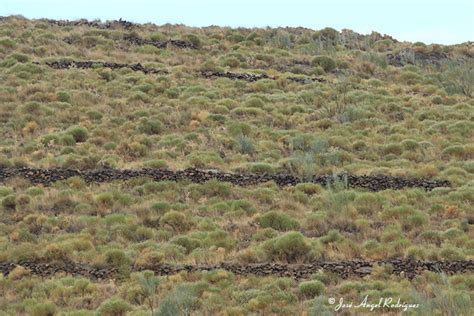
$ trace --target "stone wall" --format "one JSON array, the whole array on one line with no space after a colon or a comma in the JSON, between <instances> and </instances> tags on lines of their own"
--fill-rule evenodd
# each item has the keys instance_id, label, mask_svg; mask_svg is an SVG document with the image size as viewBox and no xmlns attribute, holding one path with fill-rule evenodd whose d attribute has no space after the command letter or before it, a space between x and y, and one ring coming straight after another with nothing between
<instances>
[{"instance_id":1,"label":"stone wall","mask_svg":"<svg viewBox=\"0 0 474 316\"><path fill-rule=\"evenodd\" d=\"M47 169L22 167L24 168L0 168L0 182L5 182L8 178L19 177L24 178L35 184L49 185L54 182L74 177L81 177L88 183L98 183L129 179L139 177L149 177L156 181L181 181L185 180L197 183L203 183L213 179L224 182L229 182L238 186L256 185L271 181L281 186L295 185L304 181L297 177L289 174L237 174L214 170L203 170L192 168L176 171L165 169L146 168L142 169L100 169L86 170L64 169ZM408 187L418 187L429 191L438 187L450 187L450 182L446 180L434 180L421 178L386 176L387 175L360 176L349 174L342 174L337 176L325 175L314 175L311 182L326 185L338 180L346 182L348 187L355 187L367 189L371 191L377 191L389 189L399 190Z\"/></svg>"}]
</instances>

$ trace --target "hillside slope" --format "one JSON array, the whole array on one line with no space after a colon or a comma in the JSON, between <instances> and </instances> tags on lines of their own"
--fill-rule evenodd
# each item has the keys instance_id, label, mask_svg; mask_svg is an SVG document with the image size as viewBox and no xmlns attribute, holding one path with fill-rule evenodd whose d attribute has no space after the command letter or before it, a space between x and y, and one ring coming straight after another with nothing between
<instances>
[{"instance_id":1,"label":"hillside slope","mask_svg":"<svg viewBox=\"0 0 474 316\"><path fill-rule=\"evenodd\" d=\"M192 28L181 25L139 25L120 20L115 22L31 20L13 16L0 18L0 272L0 309L7 315L142 315L201 315L294 314L324 315L335 310L329 299L361 302L367 294L371 303L385 297L420 306L410 308L411 313L467 315L473 304L474 276L473 250L474 196L474 48L471 42L450 46L402 42L376 32L366 36L348 30L289 28L270 29ZM374 312L398 314L403 307L380 307ZM356 313L372 313L366 307Z\"/></svg>"}]
</instances>

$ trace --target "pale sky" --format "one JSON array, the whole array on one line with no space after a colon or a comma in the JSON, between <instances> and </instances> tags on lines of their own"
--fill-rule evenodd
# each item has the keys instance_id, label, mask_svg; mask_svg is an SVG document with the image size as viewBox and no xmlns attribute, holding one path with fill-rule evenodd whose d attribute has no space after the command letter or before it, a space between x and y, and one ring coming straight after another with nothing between
<instances>
[{"instance_id":1,"label":"pale sky","mask_svg":"<svg viewBox=\"0 0 474 316\"><path fill-rule=\"evenodd\" d=\"M426 43L454 44L474 40L474 0L331 0L193 0L48 0L0 0L0 16L22 15L28 18L77 19L81 18L109 20L122 18L133 22L162 24L169 23L200 27L212 25L239 27L256 27L301 26L313 29L332 27L338 30L346 28L365 34L374 31L390 35L401 41L420 41Z\"/></svg>"}]
</instances>

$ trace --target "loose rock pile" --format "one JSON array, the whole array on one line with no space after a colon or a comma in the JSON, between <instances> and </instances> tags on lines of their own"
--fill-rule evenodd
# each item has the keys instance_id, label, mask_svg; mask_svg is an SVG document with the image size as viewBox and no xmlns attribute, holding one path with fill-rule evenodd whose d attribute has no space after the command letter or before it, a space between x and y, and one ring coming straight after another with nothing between
<instances>
[{"instance_id":1,"label":"loose rock pile","mask_svg":"<svg viewBox=\"0 0 474 316\"><path fill-rule=\"evenodd\" d=\"M61 60L59 61L45 62L50 67L56 69L68 69L72 67L84 69L87 69L99 67L114 69L128 68L134 71L140 71L146 74L156 74L169 73L165 70L154 68L149 68L145 67L139 63L135 64L125 64L109 62L93 61L75 61Z\"/></svg>"},{"instance_id":2,"label":"loose rock pile","mask_svg":"<svg viewBox=\"0 0 474 316\"><path fill-rule=\"evenodd\" d=\"M371 274L375 266L389 265L392 274L412 279L423 271L430 271L438 273L445 273L449 275L460 273L474 273L474 261L470 260L464 261L460 260L450 261L421 261L394 259L370 262L361 260L343 261L318 261L302 264L287 264L267 262L266 263L244 264L225 262L214 264L201 265L179 264L172 265L159 263L147 266L130 267L130 271L140 271L149 270L153 271L158 275L173 275L182 271L193 272L220 270L226 270L237 275L278 276L296 279L305 279L318 272L335 273L342 278L355 277L363 277ZM28 261L22 261L17 263L9 262L0 263L0 272L6 276L17 266L21 266L27 269L32 273L44 277L62 272L73 275L79 275L94 279L101 280L111 278L117 273L114 267L98 268L88 265L71 262L53 262L49 263Z\"/></svg>"},{"instance_id":3,"label":"loose rock pile","mask_svg":"<svg viewBox=\"0 0 474 316\"><path fill-rule=\"evenodd\" d=\"M41 20L45 21L50 24L60 26L85 26L94 27L102 29L107 29L114 28L118 26L122 27L126 29L131 29L139 24L133 23L122 19L110 21L102 22L98 20L89 21L85 19L75 20L76 21L63 20L43 19Z\"/></svg>"},{"instance_id":4,"label":"loose rock pile","mask_svg":"<svg viewBox=\"0 0 474 316\"><path fill-rule=\"evenodd\" d=\"M173 46L176 47L186 49L184 48L193 49L198 49L198 47L191 42L190 41L182 40L171 39L163 41L156 41L144 39L141 38L136 36L132 36L128 35L130 36L125 36L124 39L125 40L129 41L131 44L140 46L145 45L150 45L154 46L158 48L165 48L169 45L168 44Z\"/></svg>"},{"instance_id":5,"label":"loose rock pile","mask_svg":"<svg viewBox=\"0 0 474 316\"><path fill-rule=\"evenodd\" d=\"M126 180L138 177L148 177L156 181L190 181L196 183L203 183L213 179L223 182L228 182L240 186L255 185L272 181L281 186L295 185L304 181L297 177L287 174L237 174L214 170L203 170L192 168L176 171L165 169L146 168L142 169L100 169L86 170L64 169L39 169L23 167L21 168L0 168L0 182L5 182L8 178L21 177L33 183L48 185L56 181L65 180L72 177L81 177L88 183L98 183L119 180ZM390 189L398 190L407 187L419 187L427 190L431 190L437 187L450 187L450 182L446 180L431 180L420 178L409 178L380 175L370 176L359 176L348 174L335 175L337 176L325 175L314 176L311 182L326 185L339 181L346 183L348 187L359 187L374 191Z\"/></svg>"}]
</instances>

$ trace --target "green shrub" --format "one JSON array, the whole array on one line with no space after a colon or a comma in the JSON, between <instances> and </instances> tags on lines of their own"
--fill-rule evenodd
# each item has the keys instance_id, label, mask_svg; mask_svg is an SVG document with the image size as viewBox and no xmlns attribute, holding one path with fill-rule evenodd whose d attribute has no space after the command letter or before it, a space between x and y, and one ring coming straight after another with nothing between
<instances>
[{"instance_id":1,"label":"green shrub","mask_svg":"<svg viewBox=\"0 0 474 316\"><path fill-rule=\"evenodd\" d=\"M14 49L16 47L16 43L13 39L7 38L4 38L0 39L0 47L2 47L10 49Z\"/></svg>"},{"instance_id":2,"label":"green shrub","mask_svg":"<svg viewBox=\"0 0 474 316\"><path fill-rule=\"evenodd\" d=\"M74 146L76 143L75 138L70 134L62 134L59 139L59 143L66 146Z\"/></svg>"},{"instance_id":3,"label":"green shrub","mask_svg":"<svg viewBox=\"0 0 474 316\"><path fill-rule=\"evenodd\" d=\"M144 166L148 168L166 169L168 168L168 165L166 161L164 160L149 160L144 163Z\"/></svg>"},{"instance_id":4,"label":"green shrub","mask_svg":"<svg viewBox=\"0 0 474 316\"><path fill-rule=\"evenodd\" d=\"M158 287L161 282L159 278L154 275L154 272L150 271L145 271L138 274L137 280L141 290L141 293L144 297L146 303L150 309L151 315L153 316L154 314L155 297Z\"/></svg>"},{"instance_id":5,"label":"green shrub","mask_svg":"<svg viewBox=\"0 0 474 316\"><path fill-rule=\"evenodd\" d=\"M160 220L160 225L164 226L168 226L172 228L172 230L176 231L177 232L182 232L187 230L190 228L191 224L184 214L176 211L169 211L163 215Z\"/></svg>"},{"instance_id":6,"label":"green shrub","mask_svg":"<svg viewBox=\"0 0 474 316\"><path fill-rule=\"evenodd\" d=\"M452 145L445 148L442 153L442 156L452 156L460 158L464 156L465 152L465 150L464 146L460 145Z\"/></svg>"},{"instance_id":7,"label":"green shrub","mask_svg":"<svg viewBox=\"0 0 474 316\"><path fill-rule=\"evenodd\" d=\"M86 141L89 136L88 130L83 127L79 126L73 126L66 131L66 133L72 135L72 136L76 142L82 142Z\"/></svg>"},{"instance_id":8,"label":"green shrub","mask_svg":"<svg viewBox=\"0 0 474 316\"><path fill-rule=\"evenodd\" d=\"M251 132L252 129L251 126L245 123L241 122L231 122L227 128L229 133L229 134L235 137L239 136L240 135L248 136Z\"/></svg>"},{"instance_id":9,"label":"green shrub","mask_svg":"<svg viewBox=\"0 0 474 316\"><path fill-rule=\"evenodd\" d=\"M230 196L231 192L231 186L230 184L225 182L221 182L215 179L212 179L199 187L200 191L201 194L210 196L223 198L228 197Z\"/></svg>"},{"instance_id":10,"label":"green shrub","mask_svg":"<svg viewBox=\"0 0 474 316\"><path fill-rule=\"evenodd\" d=\"M266 228L272 228L276 230L283 231L293 230L299 228L299 223L288 215L280 212L270 211L259 217L257 221L261 227Z\"/></svg>"},{"instance_id":11,"label":"green shrub","mask_svg":"<svg viewBox=\"0 0 474 316\"><path fill-rule=\"evenodd\" d=\"M406 139L401 142L401 143L406 150L415 150L419 147L418 142L412 139Z\"/></svg>"},{"instance_id":12,"label":"green shrub","mask_svg":"<svg viewBox=\"0 0 474 316\"><path fill-rule=\"evenodd\" d=\"M103 316L125 316L128 312L132 310L132 306L125 301L121 299L117 298L113 298L106 301L101 304L97 311L98 315Z\"/></svg>"},{"instance_id":13,"label":"green shrub","mask_svg":"<svg viewBox=\"0 0 474 316\"><path fill-rule=\"evenodd\" d=\"M403 152L403 148L400 144L396 143L390 143L392 144L388 144L383 148L383 152L386 156L388 154L401 155Z\"/></svg>"},{"instance_id":14,"label":"green shrub","mask_svg":"<svg viewBox=\"0 0 474 316\"><path fill-rule=\"evenodd\" d=\"M106 251L104 255L106 263L111 265L119 269L123 269L124 267L128 267L128 266L131 262L130 258L126 255L124 251L117 249L112 249L107 251Z\"/></svg>"},{"instance_id":15,"label":"green shrub","mask_svg":"<svg viewBox=\"0 0 474 316\"><path fill-rule=\"evenodd\" d=\"M16 206L16 199L15 195L8 195L1 200L1 204L4 209L7 210L15 210Z\"/></svg>"},{"instance_id":16,"label":"green shrub","mask_svg":"<svg viewBox=\"0 0 474 316\"><path fill-rule=\"evenodd\" d=\"M57 93L57 97L58 101L63 102L71 103L71 96L68 92L62 91L61 91Z\"/></svg>"},{"instance_id":17,"label":"green shrub","mask_svg":"<svg viewBox=\"0 0 474 316\"><path fill-rule=\"evenodd\" d=\"M312 183L300 183L296 185L295 190L303 192L308 195L313 195L321 192L322 189L320 185Z\"/></svg>"},{"instance_id":18,"label":"green shrub","mask_svg":"<svg viewBox=\"0 0 474 316\"><path fill-rule=\"evenodd\" d=\"M408 247L406 251L406 257L410 259L417 260L421 260L426 259L426 252L424 248L416 246L410 246L412 247Z\"/></svg>"},{"instance_id":19,"label":"green shrub","mask_svg":"<svg viewBox=\"0 0 474 316\"><path fill-rule=\"evenodd\" d=\"M98 204L104 207L111 208L114 204L114 200L115 202L114 196L112 192L103 192L96 195L95 200Z\"/></svg>"},{"instance_id":20,"label":"green shrub","mask_svg":"<svg viewBox=\"0 0 474 316\"><path fill-rule=\"evenodd\" d=\"M103 118L103 114L101 112L95 111L90 111L88 112L87 113L88 117L92 120L99 121Z\"/></svg>"},{"instance_id":21,"label":"green shrub","mask_svg":"<svg viewBox=\"0 0 474 316\"><path fill-rule=\"evenodd\" d=\"M42 188L38 187L31 187L26 190L26 194L30 195L31 196L37 196L42 195L44 194L44 190ZM1 192L0 195L1 197Z\"/></svg>"},{"instance_id":22,"label":"green shrub","mask_svg":"<svg viewBox=\"0 0 474 316\"><path fill-rule=\"evenodd\" d=\"M13 189L9 187L4 186L0 186L0 197L4 197L6 196L14 193Z\"/></svg>"},{"instance_id":23,"label":"green shrub","mask_svg":"<svg viewBox=\"0 0 474 316\"><path fill-rule=\"evenodd\" d=\"M380 239L384 243L388 243L403 239L403 235L399 226L395 225L390 225L385 227Z\"/></svg>"},{"instance_id":24,"label":"green shrub","mask_svg":"<svg viewBox=\"0 0 474 316\"><path fill-rule=\"evenodd\" d=\"M252 97L246 101L245 104L248 107L263 108L265 104L260 98L254 97Z\"/></svg>"},{"instance_id":25,"label":"green shrub","mask_svg":"<svg viewBox=\"0 0 474 316\"><path fill-rule=\"evenodd\" d=\"M249 165L251 166L248 168L250 172L260 174L265 173L270 174L274 172L274 168L272 165L265 163L254 163Z\"/></svg>"},{"instance_id":26,"label":"green shrub","mask_svg":"<svg viewBox=\"0 0 474 316\"><path fill-rule=\"evenodd\" d=\"M184 37L189 41L197 48L201 48L202 43L199 37L193 34L188 34Z\"/></svg>"},{"instance_id":27,"label":"green shrub","mask_svg":"<svg viewBox=\"0 0 474 316\"><path fill-rule=\"evenodd\" d=\"M16 53L15 53L11 55L11 57L21 63L25 63L29 61L29 57L27 55Z\"/></svg>"},{"instance_id":28,"label":"green shrub","mask_svg":"<svg viewBox=\"0 0 474 316\"><path fill-rule=\"evenodd\" d=\"M236 68L240 66L240 62L237 58L233 57L227 57L222 61L222 65L225 66L231 67L232 68Z\"/></svg>"},{"instance_id":29,"label":"green shrub","mask_svg":"<svg viewBox=\"0 0 474 316\"><path fill-rule=\"evenodd\" d=\"M440 73L439 79L441 84L445 89L448 94L454 94L456 93L463 94L468 97L472 96L474 89L473 90L474 82L474 69L470 65L463 63L453 62L447 62L444 66L446 67Z\"/></svg>"},{"instance_id":30,"label":"green shrub","mask_svg":"<svg viewBox=\"0 0 474 316\"><path fill-rule=\"evenodd\" d=\"M343 237L338 230L334 229L332 229L324 236L320 238L321 242L325 244L330 243L335 243L343 240L344 239Z\"/></svg>"},{"instance_id":31,"label":"green shrub","mask_svg":"<svg viewBox=\"0 0 474 316\"><path fill-rule=\"evenodd\" d=\"M138 126L138 131L149 135L159 134L162 130L162 124L160 120L154 119L142 118Z\"/></svg>"},{"instance_id":32,"label":"green shrub","mask_svg":"<svg viewBox=\"0 0 474 316\"><path fill-rule=\"evenodd\" d=\"M28 315L35 316L51 316L56 315L57 311L57 307L55 304L51 303L37 303L28 308L27 306L27 309Z\"/></svg>"},{"instance_id":33,"label":"green shrub","mask_svg":"<svg viewBox=\"0 0 474 316\"><path fill-rule=\"evenodd\" d=\"M313 280L311 281L306 281L299 284L299 290L300 292L305 298L310 299L314 298L324 293L324 291L325 287L323 283L317 280Z\"/></svg>"},{"instance_id":34,"label":"green shrub","mask_svg":"<svg viewBox=\"0 0 474 316\"><path fill-rule=\"evenodd\" d=\"M171 205L169 203L165 202L156 202L151 205L151 209L157 213L159 214L163 214L171 209Z\"/></svg>"},{"instance_id":35,"label":"green shrub","mask_svg":"<svg viewBox=\"0 0 474 316\"><path fill-rule=\"evenodd\" d=\"M191 165L197 168L204 168L221 164L223 160L219 155L217 152L210 152L198 151L191 153L188 157L188 159Z\"/></svg>"},{"instance_id":36,"label":"green shrub","mask_svg":"<svg viewBox=\"0 0 474 316\"><path fill-rule=\"evenodd\" d=\"M323 68L326 72L329 72L336 68L336 62L331 57L325 56L316 56L312 61L312 65L315 66L319 66Z\"/></svg>"},{"instance_id":37,"label":"green shrub","mask_svg":"<svg viewBox=\"0 0 474 316\"><path fill-rule=\"evenodd\" d=\"M310 252L311 248L310 242L299 232L289 232L285 234L267 241L262 245L263 249L266 254L268 258L272 260L277 259L289 262L296 262L300 260L304 260L306 258L310 258L311 256Z\"/></svg>"},{"instance_id":38,"label":"green shrub","mask_svg":"<svg viewBox=\"0 0 474 316\"><path fill-rule=\"evenodd\" d=\"M358 211L362 214L367 215L371 215L376 213L382 211L383 207L383 199L376 193L362 193L357 195L354 201L354 205Z\"/></svg>"},{"instance_id":39,"label":"green shrub","mask_svg":"<svg viewBox=\"0 0 474 316\"><path fill-rule=\"evenodd\" d=\"M192 311L198 307L198 299L196 291L194 287L190 284L182 283L177 285L173 291L162 301L160 302L160 306L155 316L162 316L185 315L193 315Z\"/></svg>"},{"instance_id":40,"label":"green shrub","mask_svg":"<svg viewBox=\"0 0 474 316\"><path fill-rule=\"evenodd\" d=\"M442 239L441 234L439 231L429 230L420 234L420 238L427 242L433 243L438 245L441 244Z\"/></svg>"},{"instance_id":41,"label":"green shrub","mask_svg":"<svg viewBox=\"0 0 474 316\"><path fill-rule=\"evenodd\" d=\"M103 148L106 150L112 150L116 148L117 146L117 144L113 142L109 142L105 144L104 143Z\"/></svg>"},{"instance_id":42,"label":"green shrub","mask_svg":"<svg viewBox=\"0 0 474 316\"><path fill-rule=\"evenodd\" d=\"M21 111L27 114L39 114L41 113L41 109L42 107L40 103L36 102L29 102L21 106Z\"/></svg>"},{"instance_id":43,"label":"green shrub","mask_svg":"<svg viewBox=\"0 0 474 316\"><path fill-rule=\"evenodd\" d=\"M426 225L426 224L428 221L428 217L424 214L420 212L416 212L416 213L410 216L406 219L406 224L407 224L409 228L413 229L414 228L421 228Z\"/></svg>"},{"instance_id":44,"label":"green shrub","mask_svg":"<svg viewBox=\"0 0 474 316\"><path fill-rule=\"evenodd\" d=\"M441 249L440 254L441 257L446 260L464 260L465 258L465 256L458 248L450 246L446 246Z\"/></svg>"},{"instance_id":45,"label":"green shrub","mask_svg":"<svg viewBox=\"0 0 474 316\"><path fill-rule=\"evenodd\" d=\"M313 39L318 39L322 41L326 41L330 42L334 41L338 38L339 34L339 33L336 29L329 27L324 27L326 28L320 30L316 32L312 35Z\"/></svg>"},{"instance_id":46,"label":"green shrub","mask_svg":"<svg viewBox=\"0 0 474 316\"><path fill-rule=\"evenodd\" d=\"M405 71L401 73L400 78L401 81L409 85L413 85L420 82L422 80L422 76L421 76L415 72L411 71Z\"/></svg>"},{"instance_id":47,"label":"green shrub","mask_svg":"<svg viewBox=\"0 0 474 316\"><path fill-rule=\"evenodd\" d=\"M188 254L195 249L201 246L201 242L197 239L188 237L189 236L178 236L171 240L172 244L173 243L183 247L186 249L186 253Z\"/></svg>"},{"instance_id":48,"label":"green shrub","mask_svg":"<svg viewBox=\"0 0 474 316\"><path fill-rule=\"evenodd\" d=\"M254 147L252 139L248 137L243 135L240 135L236 137L235 141L234 150L235 150L240 153L245 154L253 154L255 151L255 147Z\"/></svg>"},{"instance_id":49,"label":"green shrub","mask_svg":"<svg viewBox=\"0 0 474 316\"><path fill-rule=\"evenodd\" d=\"M271 228L266 228L256 232L252 237L252 239L259 242L262 241L277 237L278 236L278 232Z\"/></svg>"}]
</instances>

